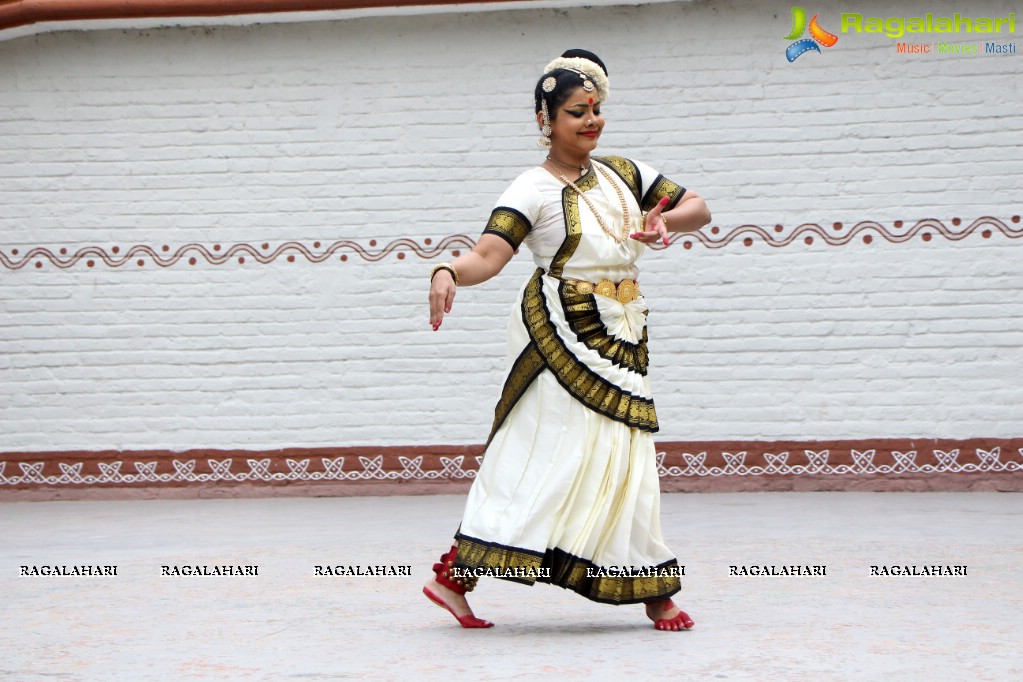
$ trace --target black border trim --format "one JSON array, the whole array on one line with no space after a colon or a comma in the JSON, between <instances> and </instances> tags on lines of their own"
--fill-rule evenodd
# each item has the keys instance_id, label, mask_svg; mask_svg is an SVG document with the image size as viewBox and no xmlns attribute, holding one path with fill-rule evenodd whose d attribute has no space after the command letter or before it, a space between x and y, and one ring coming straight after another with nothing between
<instances>
[{"instance_id":1,"label":"black border trim","mask_svg":"<svg viewBox=\"0 0 1023 682\"><path fill-rule=\"evenodd\" d=\"M686 188L681 186L667 178L662 174L658 174L654 181L651 185L640 203L641 209L645 204L652 199L652 195L658 190L663 183L669 183L676 186L681 190L678 196L671 201L663 210L667 211L673 209L682 199L687 191Z\"/></svg>"}]
</instances>

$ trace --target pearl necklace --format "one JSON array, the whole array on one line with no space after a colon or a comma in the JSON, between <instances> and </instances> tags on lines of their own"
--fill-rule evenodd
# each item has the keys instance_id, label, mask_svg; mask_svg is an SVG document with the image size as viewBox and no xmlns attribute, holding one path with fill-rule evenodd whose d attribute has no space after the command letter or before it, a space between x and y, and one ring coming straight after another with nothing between
<instances>
[{"instance_id":1,"label":"pearl necklace","mask_svg":"<svg viewBox=\"0 0 1023 682\"><path fill-rule=\"evenodd\" d=\"M623 229L617 234L610 229L584 192L573 182L567 179L562 173L558 178L567 186L572 188L586 204L593 214L604 233L618 243L624 243L628 236L628 231L631 225L631 215L624 194L619 186L600 165L596 165L597 170L615 188L624 216L624 222Z\"/></svg>"}]
</instances>

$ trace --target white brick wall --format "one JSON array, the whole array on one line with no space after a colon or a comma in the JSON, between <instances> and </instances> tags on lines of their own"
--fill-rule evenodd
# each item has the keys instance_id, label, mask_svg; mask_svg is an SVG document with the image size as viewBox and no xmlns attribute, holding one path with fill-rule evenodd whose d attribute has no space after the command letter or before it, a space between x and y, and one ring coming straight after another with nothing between
<instances>
[{"instance_id":1,"label":"white brick wall","mask_svg":"<svg viewBox=\"0 0 1023 682\"><path fill-rule=\"evenodd\" d=\"M1010 218L1023 212L1019 57L899 56L887 37L843 35L835 48L786 63L789 4L731 2L378 18L268 26L67 32L0 41L0 249L9 264L0 268L0 451L478 443L485 438L503 373L504 325L515 291L532 266L523 252L497 281L462 291L441 333L429 332L425 300L429 262L407 247L372 263L347 250L322 263L277 261L159 266L148 255L120 267L57 267L39 256L15 270L31 249L68 250L148 245L163 255L187 246L270 245L353 240L372 253L402 237L436 243L450 234L477 235L497 195L520 170L536 161L530 92L544 62L568 46L594 47L610 67L613 91L603 149L648 161L707 197L722 235L742 225L798 227L877 221L894 234L930 217L957 231L988 215L1019 231ZM647 256L642 283L651 301L652 371L664 440L1018 436L1023 415L1023 276L1017 239L993 235L894 243L876 236L873 244L767 246L675 247ZM892 16L920 12L920 4L863 2L857 11ZM1005 16L1012 3L970 3L969 13ZM824 9L822 25L836 32L837 10ZM926 10L951 13L964 6L935 1Z\"/></svg>"}]
</instances>

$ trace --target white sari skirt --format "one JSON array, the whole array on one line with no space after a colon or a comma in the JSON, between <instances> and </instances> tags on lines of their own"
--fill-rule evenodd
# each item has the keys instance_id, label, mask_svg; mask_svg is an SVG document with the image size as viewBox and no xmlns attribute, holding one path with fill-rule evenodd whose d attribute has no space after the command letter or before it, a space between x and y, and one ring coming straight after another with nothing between
<instances>
[{"instance_id":1,"label":"white sari skirt","mask_svg":"<svg viewBox=\"0 0 1023 682\"><path fill-rule=\"evenodd\" d=\"M642 297L625 304L608 297L576 291L574 283L549 277L539 269L524 287L509 325L509 371L481 467L470 491L459 532L456 565L460 570L528 583L546 582L568 588L596 602L626 604L667 598L680 590L678 561L664 543L659 520L659 480L652 434L658 427L646 375L646 307Z\"/></svg>"}]
</instances>

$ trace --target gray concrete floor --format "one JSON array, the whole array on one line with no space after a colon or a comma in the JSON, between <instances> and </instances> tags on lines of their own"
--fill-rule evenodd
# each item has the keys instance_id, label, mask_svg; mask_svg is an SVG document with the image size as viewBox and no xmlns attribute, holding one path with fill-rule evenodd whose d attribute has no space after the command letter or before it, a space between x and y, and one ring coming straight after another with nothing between
<instances>
[{"instance_id":1,"label":"gray concrete floor","mask_svg":"<svg viewBox=\"0 0 1023 682\"><path fill-rule=\"evenodd\" d=\"M686 568L680 603L698 623L691 632L655 632L638 606L615 607L591 603L559 588L483 579L472 596L476 613L498 623L492 630L463 631L450 616L420 595L420 586L459 523L462 496L0 503L0 680L242 680L445 679L516 680L546 677L726 680L1023 680L1023 495L990 493L742 493L664 495L662 515L665 537ZM163 564L258 564L258 577L160 577ZM730 564L827 565L826 577L730 577ZM315 577L314 565L412 565L412 577ZM967 565L966 577L870 577L870 565ZM19 576L20 565L118 565L117 577Z\"/></svg>"}]
</instances>

